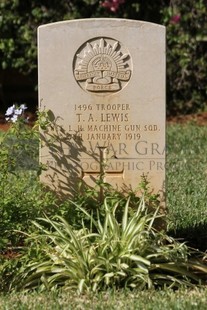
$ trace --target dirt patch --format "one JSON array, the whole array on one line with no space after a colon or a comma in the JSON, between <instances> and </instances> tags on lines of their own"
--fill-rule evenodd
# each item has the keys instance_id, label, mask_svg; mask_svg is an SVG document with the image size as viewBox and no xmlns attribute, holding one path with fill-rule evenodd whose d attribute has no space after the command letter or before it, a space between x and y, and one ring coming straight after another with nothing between
<instances>
[{"instance_id":1,"label":"dirt patch","mask_svg":"<svg viewBox=\"0 0 207 310\"><path fill-rule=\"evenodd\" d=\"M10 123L5 120L5 116L1 114L0 115L0 130L3 131L7 131L11 125L11 123ZM31 113L29 112L30 113L25 113L25 117L28 118L28 125L33 126L36 120L36 114Z\"/></svg>"},{"instance_id":2,"label":"dirt patch","mask_svg":"<svg viewBox=\"0 0 207 310\"><path fill-rule=\"evenodd\" d=\"M167 123L180 123L182 124L190 122L195 124L198 125L202 126L207 125L207 112L203 112L201 113L185 115L181 115L173 117L168 117L167 119Z\"/></svg>"},{"instance_id":3,"label":"dirt patch","mask_svg":"<svg viewBox=\"0 0 207 310\"><path fill-rule=\"evenodd\" d=\"M7 131L10 126L9 124L4 124L0 123L0 130L5 131Z\"/></svg>"},{"instance_id":4,"label":"dirt patch","mask_svg":"<svg viewBox=\"0 0 207 310\"><path fill-rule=\"evenodd\" d=\"M16 251L12 250L7 250L4 252L0 252L0 258L7 259L13 259L21 256L21 254Z\"/></svg>"}]
</instances>

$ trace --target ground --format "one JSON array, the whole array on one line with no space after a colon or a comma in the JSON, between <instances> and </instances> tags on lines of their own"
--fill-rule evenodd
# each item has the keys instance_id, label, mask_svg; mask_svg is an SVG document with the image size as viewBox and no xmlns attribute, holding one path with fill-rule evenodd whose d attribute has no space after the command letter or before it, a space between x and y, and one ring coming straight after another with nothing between
<instances>
[{"instance_id":1,"label":"ground","mask_svg":"<svg viewBox=\"0 0 207 310\"><path fill-rule=\"evenodd\" d=\"M207 112L201 112L201 113L185 115L181 115L172 117L169 117L167 120L168 123L180 123L193 122L198 125L207 125Z\"/></svg>"},{"instance_id":2,"label":"ground","mask_svg":"<svg viewBox=\"0 0 207 310\"><path fill-rule=\"evenodd\" d=\"M0 113L0 130L6 131L9 128L10 124L5 120L5 116L4 115ZM25 117L28 117L29 123L31 125L33 125L36 118L35 114L29 113L25 113Z\"/></svg>"}]
</instances>

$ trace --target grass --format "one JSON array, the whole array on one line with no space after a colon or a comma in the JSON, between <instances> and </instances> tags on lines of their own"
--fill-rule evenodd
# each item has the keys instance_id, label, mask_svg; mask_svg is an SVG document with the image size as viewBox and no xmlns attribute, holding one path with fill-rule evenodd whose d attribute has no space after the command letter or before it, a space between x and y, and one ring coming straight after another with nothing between
<instances>
[{"instance_id":1,"label":"grass","mask_svg":"<svg viewBox=\"0 0 207 310\"><path fill-rule=\"evenodd\" d=\"M16 310L60 310L89 309L87 310L98 309L96 310L107 309L114 310L119 309L128 310L132 309L149 310L166 310L170 309L179 310L196 310L206 309L207 299L207 289L198 289L190 290L182 289L175 292L171 290L135 292L125 291L107 291L103 293L78 296L75 292L68 291L58 292L37 293L37 292L28 294L22 293L10 294L10 296L0 295L0 309L5 310L9 309Z\"/></svg>"},{"instance_id":2,"label":"grass","mask_svg":"<svg viewBox=\"0 0 207 310\"><path fill-rule=\"evenodd\" d=\"M197 126L193 124L181 125L171 125L168 127L167 144L168 151L167 160L168 164L167 169L167 204L169 212L169 231L179 238L184 238L188 240L192 246L197 247L203 250L207 250L207 192L206 188L207 180L207 126Z\"/></svg>"}]
</instances>

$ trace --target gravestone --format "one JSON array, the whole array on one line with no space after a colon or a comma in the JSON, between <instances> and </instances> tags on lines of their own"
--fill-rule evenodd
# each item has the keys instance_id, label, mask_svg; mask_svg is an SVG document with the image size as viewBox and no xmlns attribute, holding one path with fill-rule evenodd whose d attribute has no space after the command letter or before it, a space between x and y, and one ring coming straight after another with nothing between
<instances>
[{"instance_id":1,"label":"gravestone","mask_svg":"<svg viewBox=\"0 0 207 310\"><path fill-rule=\"evenodd\" d=\"M40 26L38 30L39 107L41 111L48 110L52 121L42 135L41 162L47 166L47 170L42 173L41 180L58 192L64 193L70 196L77 191L80 179L92 186L101 175L106 182L119 189L136 189L143 175L147 175L152 187L155 192L164 190L165 172L165 27L156 24L140 21L117 19L104 19L100 18L59 22Z\"/></svg>"}]
</instances>

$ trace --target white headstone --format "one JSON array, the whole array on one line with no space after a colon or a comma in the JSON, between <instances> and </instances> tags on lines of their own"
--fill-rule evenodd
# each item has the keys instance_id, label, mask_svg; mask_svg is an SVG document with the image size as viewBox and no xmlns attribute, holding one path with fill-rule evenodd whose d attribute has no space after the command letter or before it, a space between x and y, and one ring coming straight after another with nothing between
<instances>
[{"instance_id":1,"label":"white headstone","mask_svg":"<svg viewBox=\"0 0 207 310\"><path fill-rule=\"evenodd\" d=\"M77 191L79 181L83 180L92 186L100 174L104 174L104 180L119 189L128 188L136 189L143 174L147 176L155 192L164 189L165 173L165 27L160 25L141 21L118 19L101 19L103 18L67 21L50 24L39 27L38 38L39 98L40 110L48 109L55 119L56 125L53 131L48 127L46 141L51 134L51 141L43 144L41 151L41 162L49 167L42 175L41 179L56 191L72 195Z\"/></svg>"}]
</instances>

